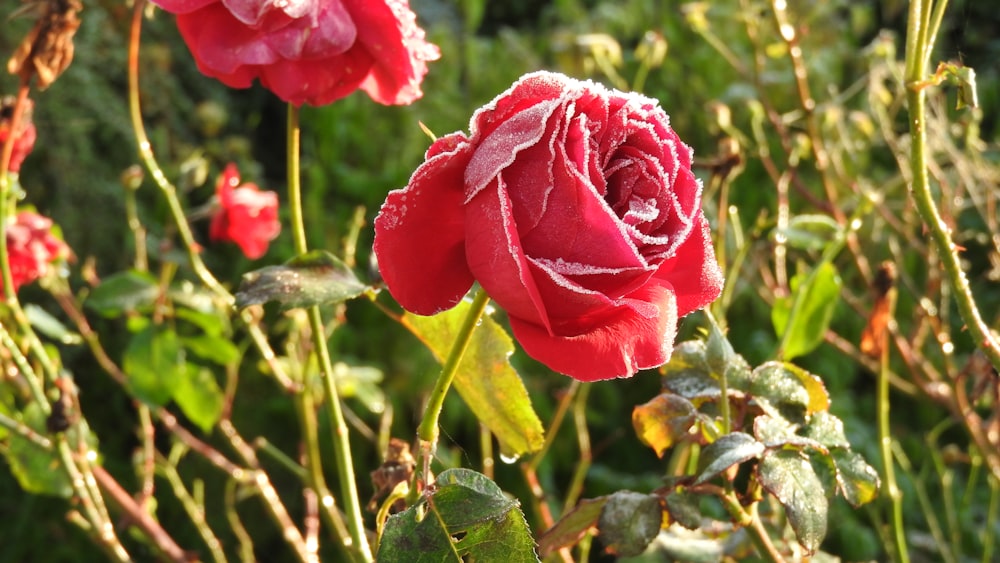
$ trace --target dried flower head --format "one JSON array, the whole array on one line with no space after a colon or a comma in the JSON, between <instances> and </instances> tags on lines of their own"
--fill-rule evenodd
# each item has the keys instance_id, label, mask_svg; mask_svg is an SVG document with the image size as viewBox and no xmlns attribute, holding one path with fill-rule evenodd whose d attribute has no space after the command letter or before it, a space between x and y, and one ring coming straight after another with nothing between
<instances>
[{"instance_id":1,"label":"dried flower head","mask_svg":"<svg viewBox=\"0 0 1000 563\"><path fill-rule=\"evenodd\" d=\"M27 0L27 5L21 11L37 12L38 17L35 25L18 47L6 66L9 72L20 77L23 83L27 83L33 76L37 77L37 87L43 91L62 74L72 61L74 50L72 38L81 23L76 14L83 9L80 0Z\"/></svg>"}]
</instances>

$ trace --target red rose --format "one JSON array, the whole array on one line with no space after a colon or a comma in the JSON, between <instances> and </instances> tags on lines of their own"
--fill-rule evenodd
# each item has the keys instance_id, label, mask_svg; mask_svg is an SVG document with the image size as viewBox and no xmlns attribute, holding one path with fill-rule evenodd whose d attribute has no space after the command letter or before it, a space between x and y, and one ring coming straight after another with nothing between
<instances>
[{"instance_id":1,"label":"red rose","mask_svg":"<svg viewBox=\"0 0 1000 563\"><path fill-rule=\"evenodd\" d=\"M21 287L49 274L52 270L52 263L69 258L71 251L64 242L52 234L52 221L33 212L23 211L16 215L6 229L6 236L11 273L15 292Z\"/></svg>"},{"instance_id":2,"label":"red rose","mask_svg":"<svg viewBox=\"0 0 1000 563\"><path fill-rule=\"evenodd\" d=\"M269 244L280 232L280 223L277 216L278 208L278 198L276 193L269 191L260 191L257 185L251 183L240 185L240 179L237 167L233 164L229 164L215 186L220 208L211 220L209 234L212 241L227 241L236 243L248 258L257 259L265 254Z\"/></svg>"},{"instance_id":3,"label":"red rose","mask_svg":"<svg viewBox=\"0 0 1000 563\"><path fill-rule=\"evenodd\" d=\"M435 141L405 189L390 192L375 223L375 253L389 291L405 309L429 315L456 305L476 280L508 314L513 333L528 354L557 371L585 381L631 376L638 370L663 365L670 356L678 318L707 305L720 294L723 278L715 257L701 203L701 184L690 170L692 153L669 126L669 119L655 100L546 72L528 74L472 117L469 137L459 131Z\"/></svg>"},{"instance_id":4,"label":"red rose","mask_svg":"<svg viewBox=\"0 0 1000 563\"><path fill-rule=\"evenodd\" d=\"M157 5L176 15L179 29L194 57L201 72L235 88L247 88L256 79L282 99L293 104L324 105L346 96L359 88L365 90L373 100L383 104L408 104L422 96L420 84L427 71L426 62L439 58L439 49L426 41L406 0L153 0Z\"/></svg>"},{"instance_id":5,"label":"red rose","mask_svg":"<svg viewBox=\"0 0 1000 563\"><path fill-rule=\"evenodd\" d=\"M24 160L33 148L36 140L36 129L31 120L31 115L33 103L27 99L25 109L14 134L13 149L8 170L15 173L19 171ZM0 100L0 150L11 135L11 122L15 101L14 97L8 96Z\"/></svg>"}]
</instances>

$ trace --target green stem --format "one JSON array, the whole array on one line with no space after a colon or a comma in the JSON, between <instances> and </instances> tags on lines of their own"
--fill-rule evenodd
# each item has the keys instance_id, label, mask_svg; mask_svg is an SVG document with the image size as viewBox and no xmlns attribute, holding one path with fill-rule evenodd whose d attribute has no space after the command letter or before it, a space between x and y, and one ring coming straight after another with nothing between
<instances>
[{"instance_id":1,"label":"green stem","mask_svg":"<svg viewBox=\"0 0 1000 563\"><path fill-rule=\"evenodd\" d=\"M974 299L967 279L961 267L958 249L952 240L950 228L944 223L936 206L929 182L927 156L926 87L929 59L936 31L931 23L932 0L912 0L908 17L905 66L911 143L910 163L912 178L910 189L911 196L938 252L944 269L953 288L956 303L966 327L976 344L989 359L995 369L1000 370L1000 342L983 320ZM938 22L941 16L936 15L933 21Z\"/></svg>"},{"instance_id":2,"label":"green stem","mask_svg":"<svg viewBox=\"0 0 1000 563\"><path fill-rule=\"evenodd\" d=\"M373 561L373 556L366 536L354 471L348 430L335 381L333 366L326 339L326 333L319 306L311 306L308 310L311 333L328 402L330 421L334 433L333 440L338 476L347 514L351 543L358 556L365 561ZM300 149L299 108L289 103L287 125L287 179L293 241L296 255L304 255L308 250L302 207L300 172ZM336 510L331 495L321 495L320 502L326 513ZM310 447L309 456L319 463L318 447L314 450Z\"/></svg>"},{"instance_id":3,"label":"green stem","mask_svg":"<svg viewBox=\"0 0 1000 563\"><path fill-rule=\"evenodd\" d=\"M470 343L474 331L484 313L490 297L480 288L477 293L449 353L429 398L427 406L417 432L422 448L425 442L429 446L428 453L433 455L439 435L438 422L445 398L464 355Z\"/></svg>"},{"instance_id":4,"label":"green stem","mask_svg":"<svg viewBox=\"0 0 1000 563\"><path fill-rule=\"evenodd\" d=\"M892 447L892 437L890 425L890 374L888 333L880 344L880 367L878 375L877 388L878 429L880 449L884 468L885 490L891 504L891 513L890 526L898 559L901 563L908 563L909 559L903 523L902 502L902 495L897 485ZM889 288L884 298L888 303L887 307L889 318L893 318L896 298L896 288Z\"/></svg>"}]
</instances>

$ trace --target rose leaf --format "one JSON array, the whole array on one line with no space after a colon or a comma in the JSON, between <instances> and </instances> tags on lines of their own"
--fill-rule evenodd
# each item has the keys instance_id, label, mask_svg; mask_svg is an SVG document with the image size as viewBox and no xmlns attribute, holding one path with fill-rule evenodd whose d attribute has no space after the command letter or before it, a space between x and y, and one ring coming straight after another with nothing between
<instances>
[{"instance_id":1,"label":"rose leaf","mask_svg":"<svg viewBox=\"0 0 1000 563\"><path fill-rule=\"evenodd\" d=\"M386 523L376 559L380 561L403 561L416 563L478 561L538 561L530 531L516 501L508 498L496 484L483 475L471 470L459 468L446 470L438 476L432 494L423 498L419 503L398 514L391 516Z\"/></svg>"},{"instance_id":2,"label":"rose leaf","mask_svg":"<svg viewBox=\"0 0 1000 563\"><path fill-rule=\"evenodd\" d=\"M242 308L271 301L278 301L284 309L299 308L328 303L339 303L360 295L367 288L355 275L349 267L333 255L324 251L314 251L294 258L283 265L266 267L244 274L235 296L237 308Z\"/></svg>"}]
</instances>

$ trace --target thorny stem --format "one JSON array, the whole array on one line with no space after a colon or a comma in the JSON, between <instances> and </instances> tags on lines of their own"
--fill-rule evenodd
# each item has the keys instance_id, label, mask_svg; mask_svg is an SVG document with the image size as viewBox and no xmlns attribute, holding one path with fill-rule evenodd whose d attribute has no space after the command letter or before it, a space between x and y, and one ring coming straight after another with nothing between
<instances>
[{"instance_id":1,"label":"thorny stem","mask_svg":"<svg viewBox=\"0 0 1000 563\"><path fill-rule=\"evenodd\" d=\"M890 501L892 514L890 524L898 559L901 563L908 563L909 559L903 522L902 494L897 485L892 448L892 437L889 419L890 409L889 356L888 331L879 345L880 353L880 366L877 383L878 427L880 450L884 468L885 490ZM884 297L888 302L888 315L891 320L894 314L896 288L890 288Z\"/></svg>"},{"instance_id":2,"label":"thorny stem","mask_svg":"<svg viewBox=\"0 0 1000 563\"><path fill-rule=\"evenodd\" d=\"M222 548L222 544L209 526L205 516L204 506L195 499L187 489L176 468L176 464L185 447L177 443L172 450L169 460L158 454L159 471L168 481L176 498L180 501L183 508L194 525L211 555L214 563L225 563L227 559Z\"/></svg>"},{"instance_id":3,"label":"thorny stem","mask_svg":"<svg viewBox=\"0 0 1000 563\"><path fill-rule=\"evenodd\" d=\"M722 502L726 510L735 523L748 531L751 539L761 556L768 558L773 563L786 563L784 558L773 543L767 530L759 516L757 509L758 503L754 503L745 509L734 493L716 485L704 484L697 487L703 491L713 494Z\"/></svg>"},{"instance_id":4,"label":"thorny stem","mask_svg":"<svg viewBox=\"0 0 1000 563\"><path fill-rule=\"evenodd\" d=\"M121 487L117 481L100 466L95 466L93 470L96 479L100 486L129 518L138 525L167 558L174 562L181 563L189 561L187 554L181 547L176 544L170 535L166 533L157 521L150 514L147 510L139 506L129 494Z\"/></svg>"},{"instance_id":5,"label":"thorny stem","mask_svg":"<svg viewBox=\"0 0 1000 563\"><path fill-rule=\"evenodd\" d=\"M537 478L537 470L552 445L565 417L577 394L581 385L581 381L573 379L569 387L563 393L550 423L545 433L545 440L541 449L532 456L530 460L521 464L522 472L533 496L535 510L541 519L544 529L550 529L554 524L554 520L545 497L545 493Z\"/></svg>"},{"instance_id":6,"label":"thorny stem","mask_svg":"<svg viewBox=\"0 0 1000 563\"><path fill-rule=\"evenodd\" d=\"M346 545L364 561L373 561L373 556L366 536L354 471L348 429L336 385L333 367L320 310L318 304L307 309L313 342L327 399L331 426L334 434L333 441L338 477L348 518L351 545ZM287 179L293 241L296 255L304 255L308 250L305 228L303 220L299 160L300 147L299 108L289 103L287 126ZM334 516L335 506L328 494L320 499L325 512L335 522L339 516ZM310 458L315 456L315 464L319 463L319 449L317 444L308 445ZM316 487L322 483L313 483Z\"/></svg>"},{"instance_id":7,"label":"thorny stem","mask_svg":"<svg viewBox=\"0 0 1000 563\"><path fill-rule=\"evenodd\" d=\"M582 383L574 400L573 411L573 417L576 428L580 458L567 490L566 498L564 504L563 513L570 511L577 503L582 493L585 479L593 460L591 444L586 415L586 406L590 391L593 386L593 383Z\"/></svg>"},{"instance_id":8,"label":"thorny stem","mask_svg":"<svg viewBox=\"0 0 1000 563\"><path fill-rule=\"evenodd\" d=\"M935 203L928 178L926 114L926 80L930 55L936 30L931 23L932 0L911 0L907 26L905 79L910 117L909 121L911 140L910 164L912 180L910 194L940 256L941 263L952 285L957 306L964 322L975 343L989 359L994 368L1000 372L1000 342L982 318L971 291L967 278L960 265L959 249L951 239L951 230L942 219ZM937 5L937 13L942 13L946 0ZM939 15L934 22L941 21Z\"/></svg>"}]
</instances>

